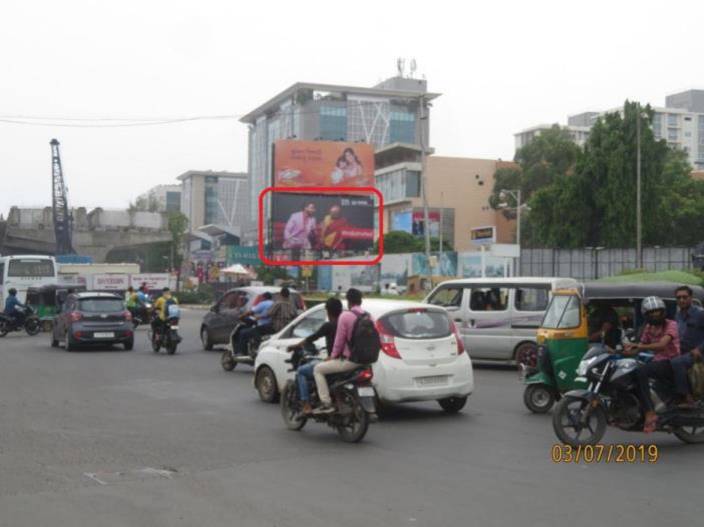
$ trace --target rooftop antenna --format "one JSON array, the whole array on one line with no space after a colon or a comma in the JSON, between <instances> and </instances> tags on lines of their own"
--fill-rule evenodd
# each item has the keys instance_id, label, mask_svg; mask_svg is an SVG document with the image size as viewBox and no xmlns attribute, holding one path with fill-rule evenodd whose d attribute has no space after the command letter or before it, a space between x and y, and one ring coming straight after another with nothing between
<instances>
[{"instance_id":1,"label":"rooftop antenna","mask_svg":"<svg viewBox=\"0 0 704 527\"><path fill-rule=\"evenodd\" d=\"M413 58L411 59L410 68L410 78L414 78L414 75L417 69L417 64L415 58Z\"/></svg>"},{"instance_id":2,"label":"rooftop antenna","mask_svg":"<svg viewBox=\"0 0 704 527\"><path fill-rule=\"evenodd\" d=\"M403 78L405 71L404 73L405 67L405 59L399 57L397 60L397 67L398 75Z\"/></svg>"}]
</instances>

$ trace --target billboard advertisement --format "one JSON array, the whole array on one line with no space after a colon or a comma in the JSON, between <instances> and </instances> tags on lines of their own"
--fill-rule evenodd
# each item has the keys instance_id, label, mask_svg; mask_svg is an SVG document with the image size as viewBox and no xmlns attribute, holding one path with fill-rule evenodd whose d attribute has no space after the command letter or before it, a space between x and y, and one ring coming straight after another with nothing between
<instances>
[{"instance_id":1,"label":"billboard advertisement","mask_svg":"<svg viewBox=\"0 0 704 527\"><path fill-rule=\"evenodd\" d=\"M329 141L278 140L274 146L274 169L273 186L311 187L317 186L330 187L375 187L374 168L374 153L372 145L364 143L352 143Z\"/></svg>"},{"instance_id":2,"label":"billboard advertisement","mask_svg":"<svg viewBox=\"0 0 704 527\"><path fill-rule=\"evenodd\" d=\"M144 283L149 291L160 290L166 287L174 287L171 283L171 276L167 273L151 273L149 274L135 274L131 275L131 286L137 289Z\"/></svg>"},{"instance_id":3,"label":"billboard advertisement","mask_svg":"<svg viewBox=\"0 0 704 527\"><path fill-rule=\"evenodd\" d=\"M413 232L412 231L412 213L409 209L408 211L404 211L396 212L392 213L391 218L391 231L401 231L409 233Z\"/></svg>"},{"instance_id":4,"label":"billboard advertisement","mask_svg":"<svg viewBox=\"0 0 704 527\"><path fill-rule=\"evenodd\" d=\"M130 286L130 276L126 274L94 274L87 277L90 289L100 291L124 291Z\"/></svg>"},{"instance_id":5,"label":"billboard advertisement","mask_svg":"<svg viewBox=\"0 0 704 527\"><path fill-rule=\"evenodd\" d=\"M424 224L424 214L423 210L415 209L412 214L412 234L417 235L425 235ZM428 216L430 227L430 237L438 237L439 233L440 211L429 211Z\"/></svg>"},{"instance_id":6,"label":"billboard advertisement","mask_svg":"<svg viewBox=\"0 0 704 527\"><path fill-rule=\"evenodd\" d=\"M274 192L272 196L272 250L277 251L318 251L338 254L347 252L360 253L372 248L374 240L374 198L369 195L348 195Z\"/></svg>"}]
</instances>

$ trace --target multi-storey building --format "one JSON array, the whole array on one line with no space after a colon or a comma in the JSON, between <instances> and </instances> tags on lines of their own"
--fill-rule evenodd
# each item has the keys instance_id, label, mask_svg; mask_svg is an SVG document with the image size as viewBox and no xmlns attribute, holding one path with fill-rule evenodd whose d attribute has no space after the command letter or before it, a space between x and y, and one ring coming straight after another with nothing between
<instances>
[{"instance_id":1,"label":"multi-storey building","mask_svg":"<svg viewBox=\"0 0 704 527\"><path fill-rule=\"evenodd\" d=\"M218 225L227 227L231 230L242 232L249 223L249 194L248 175L244 173L205 171L199 171L191 170L177 177L181 182L181 211L188 217L190 230L194 230L205 225Z\"/></svg>"}]
</instances>

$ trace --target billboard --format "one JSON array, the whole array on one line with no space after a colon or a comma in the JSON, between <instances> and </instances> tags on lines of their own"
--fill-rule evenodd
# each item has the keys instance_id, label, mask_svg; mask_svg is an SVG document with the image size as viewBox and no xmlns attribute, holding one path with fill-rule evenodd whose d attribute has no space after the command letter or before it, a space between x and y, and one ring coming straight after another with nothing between
<instances>
[{"instance_id":1,"label":"billboard","mask_svg":"<svg viewBox=\"0 0 704 527\"><path fill-rule=\"evenodd\" d=\"M414 209L412 215L412 234L417 235L424 235L425 233L424 227L425 221L424 211L422 210ZM438 237L439 235L440 211L428 211L428 217L430 228L430 237Z\"/></svg>"},{"instance_id":2,"label":"billboard","mask_svg":"<svg viewBox=\"0 0 704 527\"><path fill-rule=\"evenodd\" d=\"M272 222L272 250L277 251L311 251L326 252L338 254L347 252L358 253L371 249L374 242L374 197L370 195L351 195L274 192L272 196L271 218Z\"/></svg>"},{"instance_id":3,"label":"billboard","mask_svg":"<svg viewBox=\"0 0 704 527\"><path fill-rule=\"evenodd\" d=\"M476 245L490 245L496 242L496 228L493 226L486 226L471 229L470 234L472 243Z\"/></svg>"},{"instance_id":4,"label":"billboard","mask_svg":"<svg viewBox=\"0 0 704 527\"><path fill-rule=\"evenodd\" d=\"M319 186L328 187L375 187L374 168L374 153L372 145L364 143L353 143L325 141L278 140L274 146L274 165L273 186L311 187Z\"/></svg>"},{"instance_id":5,"label":"billboard","mask_svg":"<svg viewBox=\"0 0 704 527\"><path fill-rule=\"evenodd\" d=\"M126 274L96 274L88 276L89 288L93 290L102 291L124 291L130 286L130 276Z\"/></svg>"}]
</instances>

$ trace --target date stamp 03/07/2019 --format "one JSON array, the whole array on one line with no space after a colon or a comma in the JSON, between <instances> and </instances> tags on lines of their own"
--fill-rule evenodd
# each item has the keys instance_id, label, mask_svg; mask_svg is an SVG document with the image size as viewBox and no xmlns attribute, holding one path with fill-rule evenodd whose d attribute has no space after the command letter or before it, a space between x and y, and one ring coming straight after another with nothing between
<instances>
[{"instance_id":1,"label":"date stamp 03/07/2019","mask_svg":"<svg viewBox=\"0 0 704 527\"><path fill-rule=\"evenodd\" d=\"M641 444L604 444L572 446L563 444L554 444L551 449L551 460L556 463L608 463L631 464L652 464L657 463L660 457L658 446L654 444L647 445Z\"/></svg>"}]
</instances>

